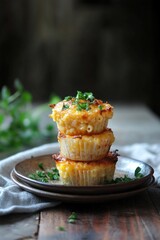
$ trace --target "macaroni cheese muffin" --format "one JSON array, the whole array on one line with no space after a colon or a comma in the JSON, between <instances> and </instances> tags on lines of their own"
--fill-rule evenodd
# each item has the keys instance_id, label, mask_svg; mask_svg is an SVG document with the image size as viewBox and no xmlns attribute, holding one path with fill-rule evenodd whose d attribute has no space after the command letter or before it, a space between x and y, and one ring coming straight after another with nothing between
<instances>
[{"instance_id":1,"label":"macaroni cheese muffin","mask_svg":"<svg viewBox=\"0 0 160 240\"><path fill-rule=\"evenodd\" d=\"M100 100L94 98L93 94L91 93L86 93L82 94L79 90L76 97L72 97L68 96L62 101L56 104L51 104L50 106L52 109L52 114L50 114L50 116L57 124L57 126L60 132L67 135L88 135L95 134L103 132L106 128L108 123L108 121L113 115L113 108L108 102L104 102Z\"/></svg>"},{"instance_id":2,"label":"macaroni cheese muffin","mask_svg":"<svg viewBox=\"0 0 160 240\"><path fill-rule=\"evenodd\" d=\"M52 112L49 116L57 123L58 133L58 139L60 146L60 153L53 155L53 159L55 160L57 169L59 170L60 177L64 184L68 185L83 186L95 185L104 183L106 181L111 181L114 175L117 159L117 155L109 151L115 139L112 130L108 128L108 120L112 118L113 114L113 107L108 102L104 102L95 98L91 92L87 92L83 93L78 90L76 97L68 96L62 101L56 104L51 104Z\"/></svg>"},{"instance_id":3,"label":"macaroni cheese muffin","mask_svg":"<svg viewBox=\"0 0 160 240\"><path fill-rule=\"evenodd\" d=\"M65 158L58 154L53 155L53 159L55 160L57 168L59 171L60 176L63 183L63 184L67 185L78 186L87 186L94 185L103 184L107 181L111 181L113 178L115 170L115 168L117 160L117 154L112 152L108 152L110 153L104 158L98 161L77 161L73 161Z\"/></svg>"},{"instance_id":4,"label":"macaroni cheese muffin","mask_svg":"<svg viewBox=\"0 0 160 240\"><path fill-rule=\"evenodd\" d=\"M66 135L59 133L58 136L58 140L60 144L60 149L61 155L68 159L82 161L90 161L99 160L105 157L110 149L110 147L114 141L115 138L111 129L107 129L101 133L90 135L80 135L74 136Z\"/></svg>"}]
</instances>

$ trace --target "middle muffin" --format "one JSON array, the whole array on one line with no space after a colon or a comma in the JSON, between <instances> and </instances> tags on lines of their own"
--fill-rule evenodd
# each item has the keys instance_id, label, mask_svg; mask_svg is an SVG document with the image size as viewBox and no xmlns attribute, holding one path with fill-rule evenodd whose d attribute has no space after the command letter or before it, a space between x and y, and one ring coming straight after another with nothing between
<instances>
[{"instance_id":1,"label":"middle muffin","mask_svg":"<svg viewBox=\"0 0 160 240\"><path fill-rule=\"evenodd\" d=\"M92 161L99 160L105 157L109 151L111 146L115 139L112 130L107 128L106 130L101 133L97 134L89 135L81 135L73 136L61 134L60 131L58 135L58 140L60 144L60 151L62 156L68 159L70 159L76 161Z\"/></svg>"}]
</instances>

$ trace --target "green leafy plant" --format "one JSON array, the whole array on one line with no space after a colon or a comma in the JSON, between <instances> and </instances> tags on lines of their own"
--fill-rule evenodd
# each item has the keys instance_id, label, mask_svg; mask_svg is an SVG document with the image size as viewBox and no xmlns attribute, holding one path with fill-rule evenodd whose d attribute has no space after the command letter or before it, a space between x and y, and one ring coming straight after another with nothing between
<instances>
[{"instance_id":1,"label":"green leafy plant","mask_svg":"<svg viewBox=\"0 0 160 240\"><path fill-rule=\"evenodd\" d=\"M19 80L14 81L15 93L11 93L10 89L6 86L3 86L0 93L0 153L15 151L19 149L37 145L46 142L48 138L53 141L55 135L53 123L47 124L41 130L40 124L42 111L43 112L47 106L48 109L48 104L42 105L37 107L33 106L32 97L30 93L24 89L23 85L21 84ZM52 95L52 103L54 99Z\"/></svg>"}]
</instances>

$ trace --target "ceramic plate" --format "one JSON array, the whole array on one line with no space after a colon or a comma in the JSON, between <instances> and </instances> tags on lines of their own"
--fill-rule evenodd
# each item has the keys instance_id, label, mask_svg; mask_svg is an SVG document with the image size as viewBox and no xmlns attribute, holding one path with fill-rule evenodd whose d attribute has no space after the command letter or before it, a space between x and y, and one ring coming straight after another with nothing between
<instances>
[{"instance_id":1,"label":"ceramic plate","mask_svg":"<svg viewBox=\"0 0 160 240\"><path fill-rule=\"evenodd\" d=\"M34 187L40 189L59 193L86 194L92 194L94 195L108 193L112 193L128 191L134 189L147 186L151 179L153 175L154 171L152 167L140 161L129 158L123 157L119 157L119 159L116 166L115 177L120 176L128 175L129 177L134 178L134 173L135 169L139 166L144 177L132 181L127 183L110 184L91 186L68 186L64 185L58 181L53 181L50 183L45 183L30 179L28 175L35 172L39 168L38 165L39 163L43 163L44 169L49 169L55 166L55 163L51 155L43 155L45 156L34 157L25 160L17 164L14 169L14 172L17 178L18 178L24 182L29 184Z\"/></svg>"},{"instance_id":2,"label":"ceramic plate","mask_svg":"<svg viewBox=\"0 0 160 240\"><path fill-rule=\"evenodd\" d=\"M59 200L65 202L84 203L97 202L101 202L119 199L133 196L134 195L140 193L144 191L149 187L153 185L155 181L154 177L151 178L149 183L144 187L138 188L134 190L122 192L121 193L103 194L92 195L86 194L88 195L81 194L83 195L71 194L59 193L38 189L32 186L21 180L15 175L14 171L12 171L11 174L11 179L19 186L23 189L38 196L56 200Z\"/></svg>"}]
</instances>

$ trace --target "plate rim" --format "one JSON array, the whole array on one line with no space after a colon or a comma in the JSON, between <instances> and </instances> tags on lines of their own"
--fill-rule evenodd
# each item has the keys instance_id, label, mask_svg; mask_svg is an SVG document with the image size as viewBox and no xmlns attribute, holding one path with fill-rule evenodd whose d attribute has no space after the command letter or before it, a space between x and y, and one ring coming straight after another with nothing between
<instances>
[{"instance_id":1,"label":"plate rim","mask_svg":"<svg viewBox=\"0 0 160 240\"><path fill-rule=\"evenodd\" d=\"M57 193L44 190L35 188L26 183L22 180L18 179L14 172L14 170L12 170L10 174L10 176L13 182L21 188L37 196L41 197L45 197L51 199L59 200L63 202L73 202L77 203L81 202L82 203L97 202L101 202L114 200L121 199L126 197L130 197L137 194L142 192L146 190L153 185L154 185L155 181L155 177L153 175L150 182L147 186L136 189L134 189L130 191L121 192L108 194L107 193L103 194L91 195L77 195L62 193Z\"/></svg>"}]
</instances>

